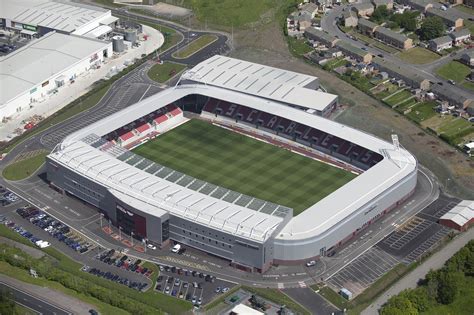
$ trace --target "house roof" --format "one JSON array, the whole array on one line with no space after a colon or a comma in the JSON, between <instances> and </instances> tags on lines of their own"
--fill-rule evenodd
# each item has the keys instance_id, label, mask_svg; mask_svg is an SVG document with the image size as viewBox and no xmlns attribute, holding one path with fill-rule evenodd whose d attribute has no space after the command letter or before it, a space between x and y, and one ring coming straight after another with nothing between
<instances>
[{"instance_id":1,"label":"house roof","mask_svg":"<svg viewBox=\"0 0 474 315\"><path fill-rule=\"evenodd\" d=\"M374 9L374 7L372 3L368 2L363 2L361 3L357 3L352 6L355 9L359 11L360 10L367 10Z\"/></svg>"},{"instance_id":2,"label":"house roof","mask_svg":"<svg viewBox=\"0 0 474 315\"><path fill-rule=\"evenodd\" d=\"M308 34L317 38L320 39L324 40L328 42L332 42L336 40L337 40L337 38L325 32L314 28L315 27L311 27L306 29L305 30L305 35Z\"/></svg>"},{"instance_id":3,"label":"house roof","mask_svg":"<svg viewBox=\"0 0 474 315\"><path fill-rule=\"evenodd\" d=\"M359 18L358 23L360 25L364 26L368 28L374 29L375 27L379 26L379 25L367 19L363 18Z\"/></svg>"},{"instance_id":4,"label":"house roof","mask_svg":"<svg viewBox=\"0 0 474 315\"><path fill-rule=\"evenodd\" d=\"M372 0L373 3L377 5L384 5L393 3L393 0Z\"/></svg>"},{"instance_id":5,"label":"house roof","mask_svg":"<svg viewBox=\"0 0 474 315\"><path fill-rule=\"evenodd\" d=\"M455 39L467 36L470 36L471 34L470 30L466 28L464 28L458 31L455 31L449 34L450 37L451 35L451 38Z\"/></svg>"},{"instance_id":6,"label":"house roof","mask_svg":"<svg viewBox=\"0 0 474 315\"><path fill-rule=\"evenodd\" d=\"M336 46L342 49L353 53L361 57L365 57L368 53L369 54L368 52L361 49L347 42L343 41L338 41L336 44Z\"/></svg>"},{"instance_id":7,"label":"house roof","mask_svg":"<svg viewBox=\"0 0 474 315\"><path fill-rule=\"evenodd\" d=\"M445 20L450 21L454 23L459 19L463 19L461 17L452 10L447 11L449 10L444 11L439 9L434 8L430 8L426 11L431 15L437 16Z\"/></svg>"},{"instance_id":8,"label":"house roof","mask_svg":"<svg viewBox=\"0 0 474 315\"><path fill-rule=\"evenodd\" d=\"M474 58L474 49L468 49L470 50L465 51L462 56L463 57L465 56L469 58L470 59Z\"/></svg>"},{"instance_id":9,"label":"house roof","mask_svg":"<svg viewBox=\"0 0 474 315\"><path fill-rule=\"evenodd\" d=\"M426 78L420 75L417 71L413 70L413 68L409 67L400 67L399 65L392 62L383 58L378 57L376 56L373 60L374 63L382 66L386 69L390 70L392 72L397 73L402 77L406 78L410 78L410 79L420 83L425 80L427 80Z\"/></svg>"},{"instance_id":10,"label":"house roof","mask_svg":"<svg viewBox=\"0 0 474 315\"><path fill-rule=\"evenodd\" d=\"M378 27L377 29L376 27L375 33L379 33L384 35L385 36L395 40L402 43L409 39L408 37L400 33L395 32L387 28L383 27Z\"/></svg>"},{"instance_id":11,"label":"house roof","mask_svg":"<svg viewBox=\"0 0 474 315\"><path fill-rule=\"evenodd\" d=\"M429 41L431 42L437 45L437 46L447 44L452 42L452 38L449 36L443 36L436 38Z\"/></svg>"},{"instance_id":12,"label":"house roof","mask_svg":"<svg viewBox=\"0 0 474 315\"><path fill-rule=\"evenodd\" d=\"M300 11L304 11L309 13L311 14L316 11L318 10L318 6L314 3L310 2L309 3L303 4L300 9Z\"/></svg>"}]
</instances>

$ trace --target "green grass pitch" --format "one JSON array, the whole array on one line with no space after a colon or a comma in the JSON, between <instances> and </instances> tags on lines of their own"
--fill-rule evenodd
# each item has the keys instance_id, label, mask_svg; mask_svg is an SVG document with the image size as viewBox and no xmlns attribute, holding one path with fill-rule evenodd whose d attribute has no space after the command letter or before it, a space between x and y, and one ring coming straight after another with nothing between
<instances>
[{"instance_id":1,"label":"green grass pitch","mask_svg":"<svg viewBox=\"0 0 474 315\"><path fill-rule=\"evenodd\" d=\"M258 198L289 207L294 208L294 216L300 213L335 190L353 179L356 175L346 171L231 131L200 120L192 119L184 124L136 148L133 152L161 164L207 182Z\"/></svg>"}]
</instances>

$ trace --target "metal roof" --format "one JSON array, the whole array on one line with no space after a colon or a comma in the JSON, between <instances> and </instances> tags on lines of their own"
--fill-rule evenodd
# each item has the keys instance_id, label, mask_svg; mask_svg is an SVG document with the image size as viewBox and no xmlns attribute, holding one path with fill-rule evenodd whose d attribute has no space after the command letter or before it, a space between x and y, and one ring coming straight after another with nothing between
<instances>
[{"instance_id":1,"label":"metal roof","mask_svg":"<svg viewBox=\"0 0 474 315\"><path fill-rule=\"evenodd\" d=\"M192 70L187 72L183 75L183 79L185 79L212 86L221 87L226 89L256 96L283 103L295 105L311 109L322 111L337 99L337 95L326 93L316 90L314 86L319 87L319 82L317 77L298 73L241 60L219 55L216 55L195 66Z\"/></svg>"},{"instance_id":2,"label":"metal roof","mask_svg":"<svg viewBox=\"0 0 474 315\"><path fill-rule=\"evenodd\" d=\"M120 126L127 124L155 110L182 98L188 95L203 95L247 106L298 122L347 140L384 156L382 161L292 219L282 230L277 239L301 239L325 233L376 197L416 170L416 161L412 155L404 149L395 150L392 144L363 132L327 119L259 97L222 88L203 84L186 84L165 90L134 105L126 108L67 137L51 157L59 160L61 152L70 150L78 146L77 142L82 143L81 139L91 133L102 136ZM90 170L83 165L90 166L88 159L100 162L99 158L94 158L95 150L81 148L92 151L80 159L84 163L72 162L71 167L87 176L92 175ZM101 176L91 177L95 180L101 180L104 185L114 185L114 189L119 189L121 184L124 191L135 191L119 182L129 174L136 173L136 169L123 171L121 176L109 183L108 178ZM178 207L167 206L166 210L181 216L185 211ZM259 228L261 238L268 225ZM250 214L249 209L238 207L242 212ZM234 225L223 227L229 231L233 231ZM140 190L135 197L142 198ZM232 219L241 219L245 216L239 216ZM268 223L278 222L269 219ZM119 163L112 160L107 163ZM204 212L202 216L210 217ZM206 224L206 220L202 220L202 224ZM202 195L206 198L216 199ZM249 237L248 228L246 236Z\"/></svg>"},{"instance_id":3,"label":"metal roof","mask_svg":"<svg viewBox=\"0 0 474 315\"><path fill-rule=\"evenodd\" d=\"M457 205L452 209L442 216L440 219L445 220L449 220L455 222L457 225L462 227L470 221L474 219L474 201L464 200Z\"/></svg>"},{"instance_id":4,"label":"metal roof","mask_svg":"<svg viewBox=\"0 0 474 315\"><path fill-rule=\"evenodd\" d=\"M0 17L9 19L13 21L35 26L39 26L70 33L84 25L97 19L100 19L105 16L110 16L110 11L100 8L71 2L50 0L17 0L11 1L2 1L2 9L0 13Z\"/></svg>"},{"instance_id":5,"label":"metal roof","mask_svg":"<svg viewBox=\"0 0 474 315\"><path fill-rule=\"evenodd\" d=\"M51 32L38 39L33 40L27 45L9 54L0 60L0 85L1 89L0 98L0 107L20 95L71 67L94 53L106 48L110 43L100 41L73 35L66 35L54 32Z\"/></svg>"}]
</instances>

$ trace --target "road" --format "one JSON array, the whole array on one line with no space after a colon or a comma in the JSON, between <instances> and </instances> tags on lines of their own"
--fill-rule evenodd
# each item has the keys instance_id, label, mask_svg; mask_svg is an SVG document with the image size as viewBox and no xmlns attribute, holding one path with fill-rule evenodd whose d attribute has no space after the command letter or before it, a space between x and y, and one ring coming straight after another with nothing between
<instances>
[{"instance_id":1,"label":"road","mask_svg":"<svg viewBox=\"0 0 474 315\"><path fill-rule=\"evenodd\" d=\"M361 42L351 38L339 28L336 23L339 17L342 15L343 11L349 9L349 5L341 5L339 6L335 6L325 15L321 18L321 28L328 33L359 48L366 50L375 56L382 55L384 60L391 62L402 69L407 68L415 68L429 80L433 82L441 82L445 85L449 85L452 90L455 94L464 96L467 98L473 98L473 93L461 87L450 85L447 80L439 77L434 74L434 69L441 65L459 57L464 51L459 51L453 56L445 56L433 62L422 65L408 64L397 57L382 50L376 47L368 46Z\"/></svg>"},{"instance_id":2,"label":"road","mask_svg":"<svg viewBox=\"0 0 474 315\"><path fill-rule=\"evenodd\" d=\"M425 278L426 274L432 269L438 269L442 267L446 261L450 258L466 244L471 240L474 239L474 229L470 229L453 240L441 250L430 257L423 263L392 286L378 298L366 309L360 314L365 315L376 315L381 306L387 302L389 298L399 293L403 290L409 288L416 288L418 280Z\"/></svg>"},{"instance_id":3,"label":"road","mask_svg":"<svg viewBox=\"0 0 474 315\"><path fill-rule=\"evenodd\" d=\"M41 297L36 296L31 293L16 287L3 281L0 281L1 286L8 288L9 291L12 292L15 302L36 312L39 314L50 315L62 315L73 314L73 313L53 304Z\"/></svg>"}]
</instances>

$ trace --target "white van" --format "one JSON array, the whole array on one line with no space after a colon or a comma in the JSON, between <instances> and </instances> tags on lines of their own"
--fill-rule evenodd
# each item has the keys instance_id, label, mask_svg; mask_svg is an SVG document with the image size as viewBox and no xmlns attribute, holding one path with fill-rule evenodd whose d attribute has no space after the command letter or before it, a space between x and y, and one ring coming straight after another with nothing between
<instances>
[{"instance_id":1,"label":"white van","mask_svg":"<svg viewBox=\"0 0 474 315\"><path fill-rule=\"evenodd\" d=\"M181 247L181 245L179 244L177 244L170 250L174 253L178 253L180 251Z\"/></svg>"}]
</instances>

